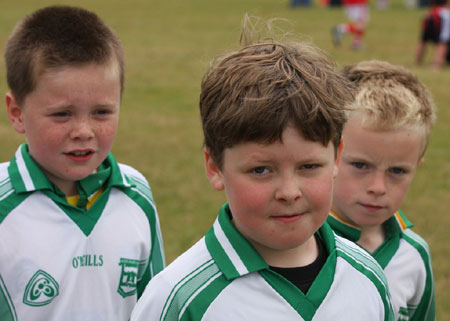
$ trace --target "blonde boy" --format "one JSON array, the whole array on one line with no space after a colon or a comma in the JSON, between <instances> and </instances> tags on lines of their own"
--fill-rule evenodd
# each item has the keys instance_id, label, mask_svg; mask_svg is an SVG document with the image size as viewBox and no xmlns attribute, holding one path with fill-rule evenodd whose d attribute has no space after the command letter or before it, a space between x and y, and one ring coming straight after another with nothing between
<instances>
[{"instance_id":1,"label":"blonde boy","mask_svg":"<svg viewBox=\"0 0 450 321\"><path fill-rule=\"evenodd\" d=\"M338 174L335 185L332 210L327 221L337 233L356 242L371 253L383 268L389 284L396 320L405 320L430 321L435 320L434 288L430 254L428 246L424 240L410 229L412 225L399 210L416 171L424 161L424 155L435 116L434 106L429 93L423 84L407 69L381 61L365 61L344 68L344 75L357 86L356 98L350 106L352 110L343 132L344 147Z\"/></svg>"},{"instance_id":2,"label":"blonde boy","mask_svg":"<svg viewBox=\"0 0 450 321\"><path fill-rule=\"evenodd\" d=\"M129 320L131 311L149 280L165 266L157 214L148 183L140 173L131 167L117 163L110 152L117 130L124 77L124 63L121 45L115 33L95 14L84 9L64 6L53 6L41 9L24 18L13 31L6 46L7 79L10 90L6 95L6 105L9 118L15 130L26 136L27 143L20 146L11 161L0 164L0 320L54 321L69 320Z\"/></svg>"},{"instance_id":3,"label":"blonde boy","mask_svg":"<svg viewBox=\"0 0 450 321\"><path fill-rule=\"evenodd\" d=\"M227 54L216 62L204 77L201 88L200 107L205 143L205 163L207 175L214 189L225 192L228 202L223 205L213 226L201 240L183 254L150 282L132 314L131 321L181 320L226 321L235 320L282 321L299 320L392 320L390 300L380 267L367 253L350 242L334 235L325 221L331 204L332 188L340 152L340 135L345 119L344 106L351 98L348 83L336 69L333 62L316 48L300 43L282 43L268 41L254 44Z\"/></svg>"}]
</instances>

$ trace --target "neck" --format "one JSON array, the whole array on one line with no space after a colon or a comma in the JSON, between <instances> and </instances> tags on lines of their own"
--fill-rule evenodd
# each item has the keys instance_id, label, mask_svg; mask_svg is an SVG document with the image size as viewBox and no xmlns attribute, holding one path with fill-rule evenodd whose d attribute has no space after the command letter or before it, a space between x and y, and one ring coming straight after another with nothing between
<instances>
[{"instance_id":1,"label":"neck","mask_svg":"<svg viewBox=\"0 0 450 321\"><path fill-rule=\"evenodd\" d=\"M363 247L365 249L371 253L372 253L384 242L386 237L384 229L382 225L377 225L379 226L369 227L365 227L361 229L361 236L357 243Z\"/></svg>"},{"instance_id":2,"label":"neck","mask_svg":"<svg viewBox=\"0 0 450 321\"><path fill-rule=\"evenodd\" d=\"M263 249L257 246L254 246L261 255L269 266L281 267L286 268L307 266L308 265L315 261L319 254L318 244L314 235L312 235L306 242L294 248L290 249L280 250L264 248Z\"/></svg>"}]
</instances>

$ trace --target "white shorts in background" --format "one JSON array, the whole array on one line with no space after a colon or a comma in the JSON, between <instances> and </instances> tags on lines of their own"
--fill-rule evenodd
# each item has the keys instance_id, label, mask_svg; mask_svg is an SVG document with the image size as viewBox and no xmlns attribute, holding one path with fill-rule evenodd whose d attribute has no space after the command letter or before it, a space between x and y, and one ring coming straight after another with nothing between
<instances>
[{"instance_id":1,"label":"white shorts in background","mask_svg":"<svg viewBox=\"0 0 450 321\"><path fill-rule=\"evenodd\" d=\"M368 22L369 18L369 9L367 4L353 4L351 5L346 5L345 4L344 9L349 20L353 22L360 21Z\"/></svg>"}]
</instances>

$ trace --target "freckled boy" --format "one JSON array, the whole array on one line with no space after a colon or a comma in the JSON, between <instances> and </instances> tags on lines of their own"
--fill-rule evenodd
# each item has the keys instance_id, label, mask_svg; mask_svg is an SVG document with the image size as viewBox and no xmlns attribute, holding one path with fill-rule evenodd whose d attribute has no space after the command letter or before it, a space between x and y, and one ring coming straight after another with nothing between
<instances>
[{"instance_id":1,"label":"freckled boy","mask_svg":"<svg viewBox=\"0 0 450 321\"><path fill-rule=\"evenodd\" d=\"M8 41L5 53L9 91L6 95L7 113L14 129L26 137L26 143L20 146L11 161L0 164L0 320L25 320L30 321L55 320L129 320L132 309L150 279L164 267L164 257L156 207L147 181L137 170L117 162L110 152L117 130L124 79L124 63L121 45L115 33L95 14L84 9L64 6L52 6L38 10L27 16L16 26Z\"/></svg>"}]
</instances>

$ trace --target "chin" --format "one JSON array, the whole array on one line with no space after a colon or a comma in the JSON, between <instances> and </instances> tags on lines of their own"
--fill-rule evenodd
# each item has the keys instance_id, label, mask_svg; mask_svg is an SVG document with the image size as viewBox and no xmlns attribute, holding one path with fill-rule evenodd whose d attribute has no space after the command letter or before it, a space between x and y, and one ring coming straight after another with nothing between
<instances>
[{"instance_id":1,"label":"chin","mask_svg":"<svg viewBox=\"0 0 450 321\"><path fill-rule=\"evenodd\" d=\"M70 181L79 181L85 178L91 174L93 173L93 169L92 171L85 171L80 173L75 173L69 177L67 177L67 180Z\"/></svg>"},{"instance_id":2,"label":"chin","mask_svg":"<svg viewBox=\"0 0 450 321\"><path fill-rule=\"evenodd\" d=\"M277 250L289 250L297 248L301 246L307 242L310 238L305 239L287 240L283 242L279 242L276 244L274 244L273 248Z\"/></svg>"}]
</instances>

